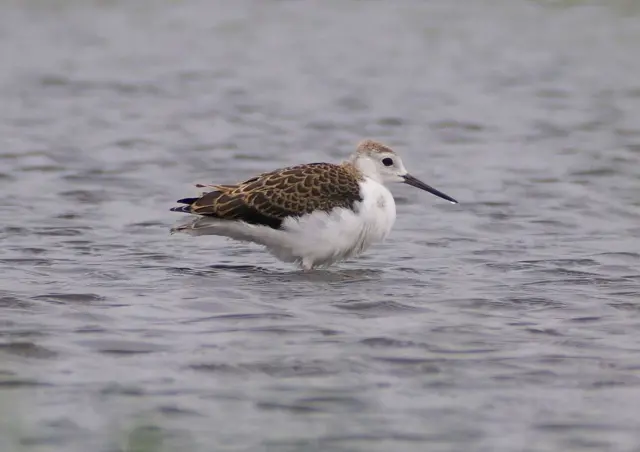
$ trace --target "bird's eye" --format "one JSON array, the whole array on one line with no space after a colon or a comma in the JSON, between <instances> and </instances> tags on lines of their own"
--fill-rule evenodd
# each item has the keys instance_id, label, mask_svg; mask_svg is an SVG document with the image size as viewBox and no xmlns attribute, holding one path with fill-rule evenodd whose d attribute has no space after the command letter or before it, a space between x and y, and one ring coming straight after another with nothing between
<instances>
[{"instance_id":1,"label":"bird's eye","mask_svg":"<svg viewBox=\"0 0 640 452\"><path fill-rule=\"evenodd\" d=\"M393 164L393 160L390 158L384 158L382 161L382 163L386 166L392 166Z\"/></svg>"}]
</instances>

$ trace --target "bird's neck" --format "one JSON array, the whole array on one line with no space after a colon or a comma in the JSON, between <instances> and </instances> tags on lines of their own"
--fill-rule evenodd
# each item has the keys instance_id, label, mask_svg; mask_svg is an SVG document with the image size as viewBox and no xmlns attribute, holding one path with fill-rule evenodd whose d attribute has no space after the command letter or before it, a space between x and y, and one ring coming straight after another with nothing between
<instances>
[{"instance_id":1,"label":"bird's neck","mask_svg":"<svg viewBox=\"0 0 640 452\"><path fill-rule=\"evenodd\" d=\"M358 180L363 180L366 176L356 164L354 160L348 160L341 163L341 166L350 173L354 175Z\"/></svg>"},{"instance_id":2,"label":"bird's neck","mask_svg":"<svg viewBox=\"0 0 640 452\"><path fill-rule=\"evenodd\" d=\"M382 184L380 176L373 166L368 163L368 161L364 161L357 158L358 157L354 157L349 160L342 163L342 166L348 169L353 172L357 176L359 180L363 180L367 178L371 179L377 182Z\"/></svg>"}]
</instances>

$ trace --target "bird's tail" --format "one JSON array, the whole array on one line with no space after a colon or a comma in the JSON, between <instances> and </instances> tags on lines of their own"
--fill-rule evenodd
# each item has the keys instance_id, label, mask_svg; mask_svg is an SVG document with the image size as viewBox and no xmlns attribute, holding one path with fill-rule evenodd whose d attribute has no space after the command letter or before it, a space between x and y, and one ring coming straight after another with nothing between
<instances>
[{"instance_id":1,"label":"bird's tail","mask_svg":"<svg viewBox=\"0 0 640 452\"><path fill-rule=\"evenodd\" d=\"M194 198L184 198L177 201L176 202L180 204L184 204L184 205L171 208L170 211L186 213L191 213L191 205L200 198L198 198L192 197Z\"/></svg>"},{"instance_id":2,"label":"bird's tail","mask_svg":"<svg viewBox=\"0 0 640 452\"><path fill-rule=\"evenodd\" d=\"M171 234L179 232L195 236L202 235L219 235L218 227L221 222L213 217L205 216L199 216L195 218L191 217L186 222L185 220L170 229ZM201 191L200 197L195 197L183 198L176 201L177 203L182 205L171 208L170 211L191 214L192 213L192 205L204 195L215 190L220 186L203 184L196 184L195 186Z\"/></svg>"}]
</instances>

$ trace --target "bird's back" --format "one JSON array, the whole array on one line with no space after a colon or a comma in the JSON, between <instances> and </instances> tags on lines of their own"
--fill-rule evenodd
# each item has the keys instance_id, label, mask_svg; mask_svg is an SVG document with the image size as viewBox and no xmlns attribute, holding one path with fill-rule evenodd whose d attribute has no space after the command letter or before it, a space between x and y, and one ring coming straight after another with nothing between
<instances>
[{"instance_id":1,"label":"bird's back","mask_svg":"<svg viewBox=\"0 0 640 452\"><path fill-rule=\"evenodd\" d=\"M337 208L353 209L356 203L361 201L360 182L365 179L351 164L312 163L289 167L265 173L235 185L219 185L199 186L207 191L199 198L185 198L177 201L185 205L171 210L211 217L222 220L237 221L279 229L286 218L298 217L318 211L328 212Z\"/></svg>"}]
</instances>

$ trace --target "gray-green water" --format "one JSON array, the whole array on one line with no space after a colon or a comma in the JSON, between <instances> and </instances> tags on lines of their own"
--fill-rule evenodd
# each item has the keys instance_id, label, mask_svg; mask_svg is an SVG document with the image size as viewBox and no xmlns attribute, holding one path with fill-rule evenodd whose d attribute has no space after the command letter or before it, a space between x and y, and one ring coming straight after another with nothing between
<instances>
[{"instance_id":1,"label":"gray-green water","mask_svg":"<svg viewBox=\"0 0 640 452\"><path fill-rule=\"evenodd\" d=\"M0 365L0 451L38 451L630 451L640 451L640 9L637 1L529 2L520 0L342 1L209 0L105 1L0 1ZM190 195L192 182L232 182L285 164L345 158L362 137L377 138L398 148L411 172L461 201L456 207L409 187L392 187L398 203L398 222L389 240L358 259L327 271L303 274L251 246L214 238L169 237L168 228L181 216L168 212L176 198Z\"/></svg>"}]
</instances>

